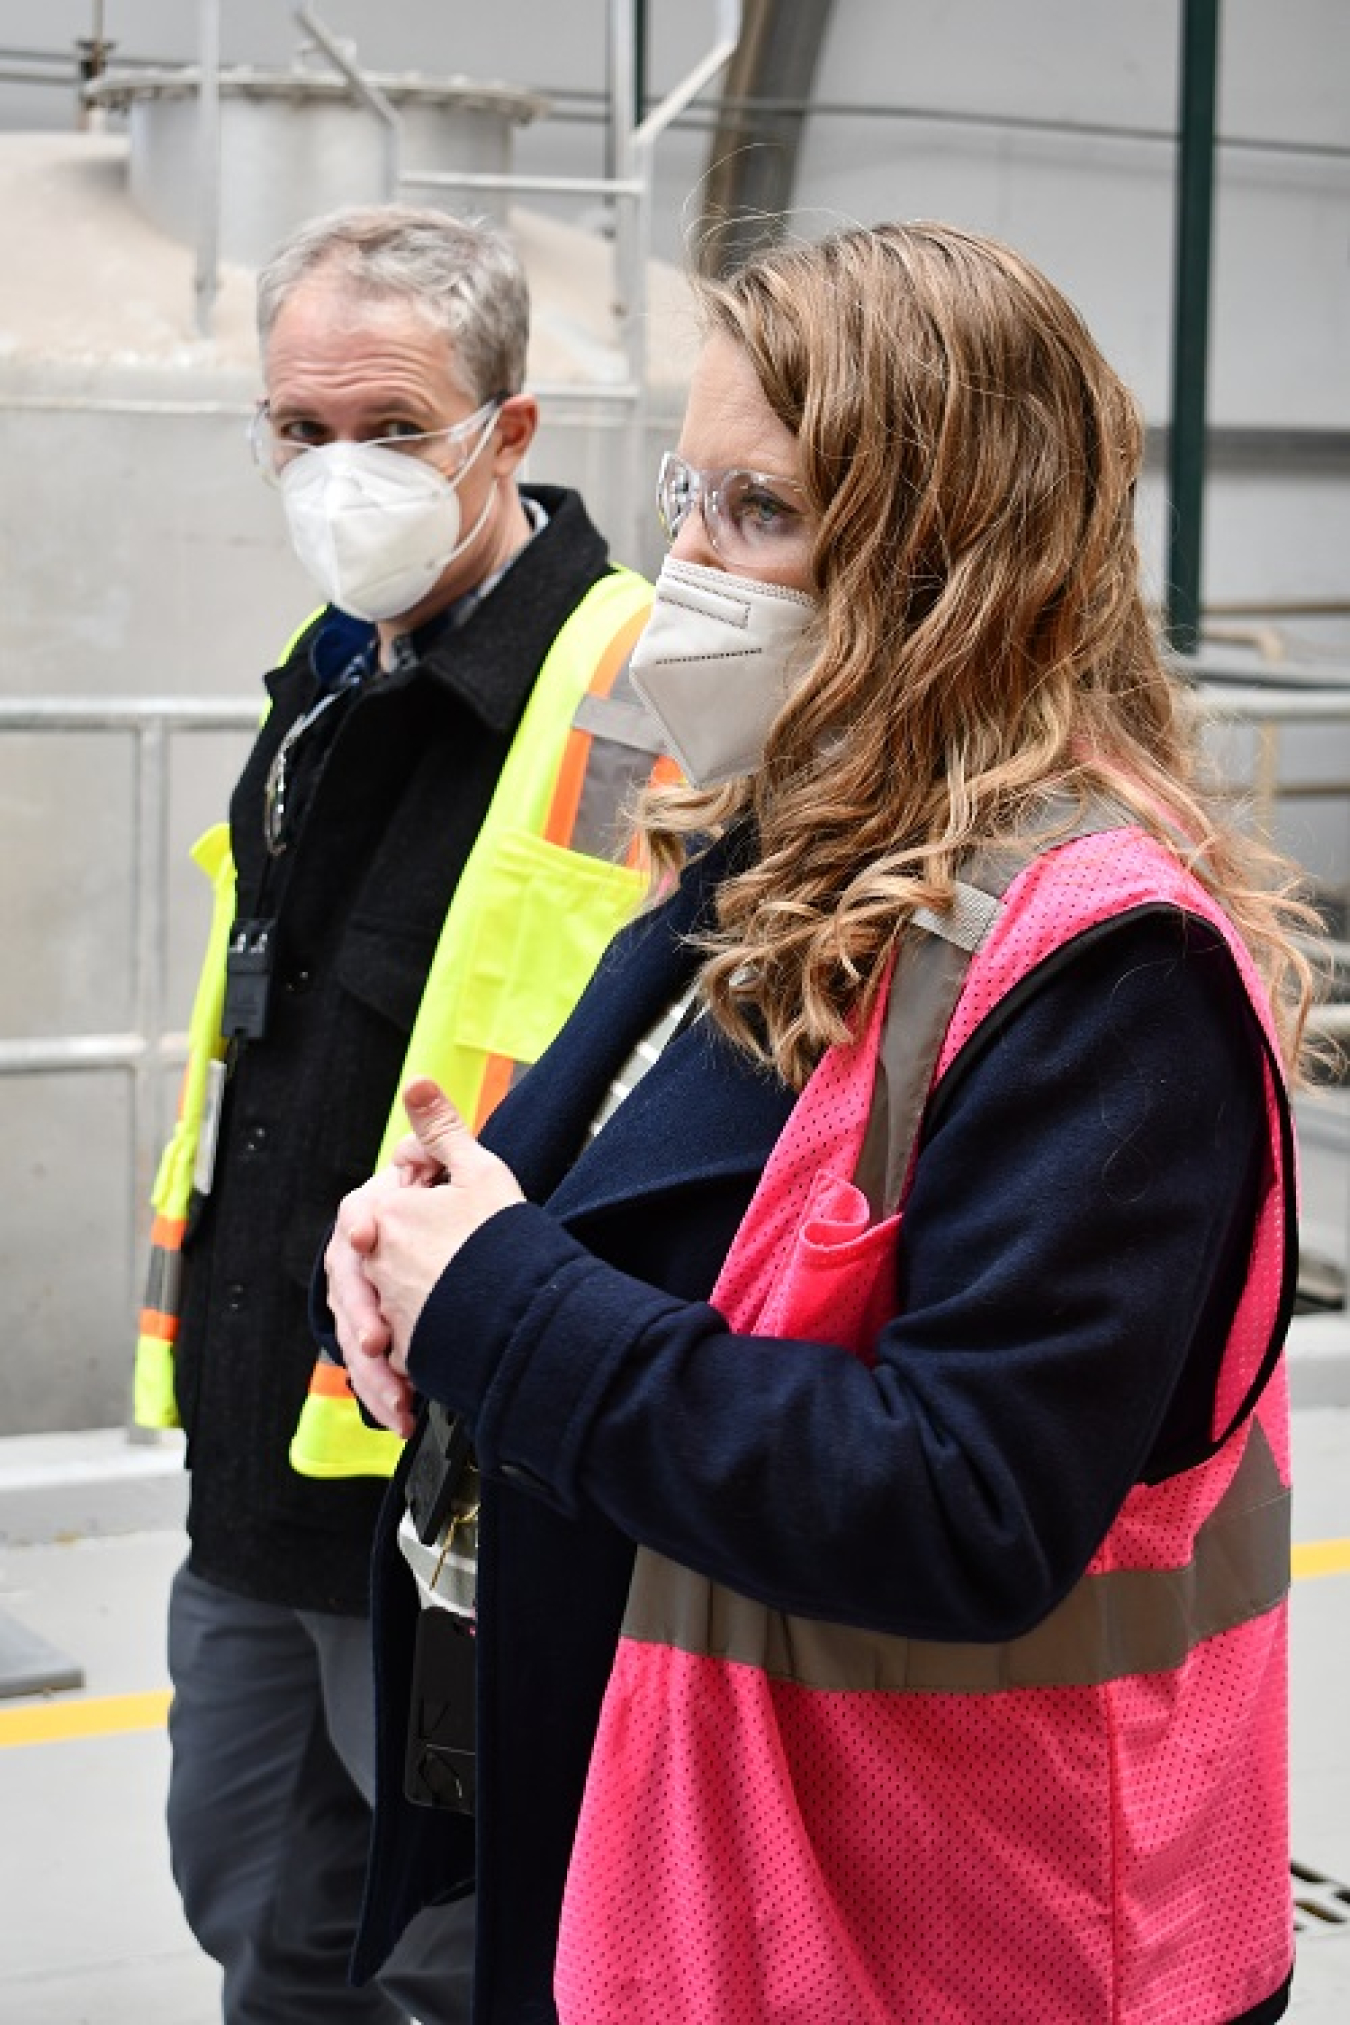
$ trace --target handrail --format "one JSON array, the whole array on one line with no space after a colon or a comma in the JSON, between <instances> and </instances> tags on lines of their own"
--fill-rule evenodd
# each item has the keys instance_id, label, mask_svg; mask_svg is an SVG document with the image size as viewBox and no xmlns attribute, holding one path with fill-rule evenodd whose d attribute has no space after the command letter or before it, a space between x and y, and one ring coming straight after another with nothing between
<instances>
[{"instance_id":1,"label":"handrail","mask_svg":"<svg viewBox=\"0 0 1350 2025\"><path fill-rule=\"evenodd\" d=\"M161 1140L160 1071L185 1059L185 1035L167 1030L169 741L171 733L254 731L260 711L256 697L134 697L46 696L0 698L0 733L98 731L135 737L133 862L131 944L133 1030L120 1033L85 1033L0 1039L0 1077L116 1070L129 1076L134 1183L129 1222L133 1287L149 1231L148 1190Z\"/></svg>"}]
</instances>

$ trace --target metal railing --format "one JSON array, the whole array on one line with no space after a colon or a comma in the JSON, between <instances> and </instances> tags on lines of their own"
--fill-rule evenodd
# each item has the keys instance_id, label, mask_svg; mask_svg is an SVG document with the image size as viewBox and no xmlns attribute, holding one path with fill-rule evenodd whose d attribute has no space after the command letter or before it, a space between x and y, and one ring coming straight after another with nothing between
<instances>
[{"instance_id":1,"label":"metal railing","mask_svg":"<svg viewBox=\"0 0 1350 2025\"><path fill-rule=\"evenodd\" d=\"M130 1079L135 1203L132 1220L133 1287L138 1279L150 1214L145 1199L163 1136L163 1071L184 1059L185 1035L169 1025L169 816L173 741L178 736L252 732L259 718L255 697L148 697L0 698L0 734L94 732L134 739L131 923L131 1028L121 1032L96 1031L0 1038L0 1078L118 1070ZM1250 797L1256 821L1269 828L1278 804L1286 799L1339 797L1350 803L1350 778L1286 779L1280 765L1280 737L1286 726L1311 722L1350 724L1350 679L1314 687L1253 680L1249 671L1234 667L1230 680L1210 665L1194 685L1197 708L1211 723L1247 726L1257 734L1257 754ZM1350 1003L1320 1007L1316 1020L1319 1031L1338 1039L1350 1038ZM1320 952L1350 980L1350 944L1326 939Z\"/></svg>"},{"instance_id":2,"label":"metal railing","mask_svg":"<svg viewBox=\"0 0 1350 2025\"><path fill-rule=\"evenodd\" d=\"M160 1094L162 1069L184 1060L185 1037L168 1026L169 923L168 918L170 769L172 738L177 734L248 732L257 727L259 708L256 698L49 698L0 698L0 734L93 732L131 737L135 744L130 954L132 1026L128 1031L0 1037L0 1077L121 1070L130 1080L135 1209L132 1216L133 1286L138 1280L149 1216L145 1200L162 1138Z\"/></svg>"},{"instance_id":3,"label":"metal railing","mask_svg":"<svg viewBox=\"0 0 1350 2025\"><path fill-rule=\"evenodd\" d=\"M1350 801L1350 777L1334 774L1312 779L1287 777L1282 765L1282 737L1288 727L1313 723L1350 725L1350 678L1345 670L1280 668L1266 675L1245 664L1210 655L1202 662L1180 664L1191 683L1197 708L1207 723L1251 730L1255 740L1250 782L1244 794L1254 824L1264 837L1273 837L1278 805L1291 801ZM1318 1004L1310 1015L1309 1025L1318 1035L1343 1045L1350 1037L1350 1004L1335 997ZM1350 943L1328 935L1308 947L1330 978L1342 986L1350 981Z\"/></svg>"}]
</instances>

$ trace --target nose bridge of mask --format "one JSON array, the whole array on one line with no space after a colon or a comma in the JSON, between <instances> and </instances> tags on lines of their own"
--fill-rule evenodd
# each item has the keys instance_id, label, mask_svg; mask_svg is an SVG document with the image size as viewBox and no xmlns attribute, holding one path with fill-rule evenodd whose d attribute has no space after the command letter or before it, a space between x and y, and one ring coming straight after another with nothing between
<instances>
[{"instance_id":1,"label":"nose bridge of mask","mask_svg":"<svg viewBox=\"0 0 1350 2025\"><path fill-rule=\"evenodd\" d=\"M766 736L786 697L796 670L796 655L818 606L811 595L668 558L658 577L652 617L631 658L631 684L663 728L667 746L691 783L709 787L752 771L760 764Z\"/></svg>"},{"instance_id":2,"label":"nose bridge of mask","mask_svg":"<svg viewBox=\"0 0 1350 2025\"><path fill-rule=\"evenodd\" d=\"M658 577L652 619L639 648L639 661L645 664L684 643L685 652L706 654L709 641L716 640L716 653L731 658L758 658L795 644L818 602L812 595L784 586L765 583L668 557Z\"/></svg>"}]
</instances>

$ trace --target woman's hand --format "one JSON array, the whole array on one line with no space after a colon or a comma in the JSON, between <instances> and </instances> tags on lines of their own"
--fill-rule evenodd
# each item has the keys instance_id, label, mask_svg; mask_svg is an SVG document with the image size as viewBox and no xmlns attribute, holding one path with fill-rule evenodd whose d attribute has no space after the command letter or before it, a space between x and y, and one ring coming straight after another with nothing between
<instances>
[{"instance_id":1,"label":"woman's hand","mask_svg":"<svg viewBox=\"0 0 1350 2025\"><path fill-rule=\"evenodd\" d=\"M395 1172L408 1185L358 1191L343 1204L358 1204L347 1236L360 1259L366 1289L376 1303L392 1373L405 1375L408 1345L425 1301L447 1266L467 1239L497 1211L525 1199L512 1173L501 1160L480 1146L438 1084L422 1077L408 1085L403 1098L414 1135L397 1150Z\"/></svg>"},{"instance_id":2,"label":"woman's hand","mask_svg":"<svg viewBox=\"0 0 1350 2025\"><path fill-rule=\"evenodd\" d=\"M377 1207L380 1198L408 1186L408 1168L389 1167L343 1199L324 1257L330 1307L335 1321L335 1332L352 1387L364 1407L385 1426L406 1438L415 1424L412 1386L390 1365L391 1332L380 1310L378 1295L366 1272L365 1263L378 1238Z\"/></svg>"}]
</instances>

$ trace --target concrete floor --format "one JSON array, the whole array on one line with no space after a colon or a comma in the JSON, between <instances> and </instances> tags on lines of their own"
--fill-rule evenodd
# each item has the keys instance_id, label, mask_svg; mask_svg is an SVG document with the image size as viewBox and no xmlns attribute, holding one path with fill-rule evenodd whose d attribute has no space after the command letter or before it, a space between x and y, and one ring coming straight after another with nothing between
<instances>
[{"instance_id":1,"label":"concrete floor","mask_svg":"<svg viewBox=\"0 0 1350 2025\"><path fill-rule=\"evenodd\" d=\"M168 1584L182 1554L182 1482L173 1445L147 1450L105 1434L0 1440L0 1674L27 1637L47 1641L46 1659L71 1661L85 1676L78 1690L0 1698L0 2025L209 2025L218 2017L218 1977L188 1936L167 1870L161 1815L166 1781L164 1613ZM1350 1660L1350 1327L1301 1324L1293 1359L1297 1395L1340 1394L1345 1403L1296 1406L1296 1542L1335 1543L1322 1558L1330 1572L1301 1574L1293 1598L1293 1795L1295 1859L1314 1876L1299 1894L1316 1910L1304 1911L1293 2017L1305 2025L1343 2025L1350 2016L1350 1904L1334 1897L1335 1883L1350 1880L1350 1737L1344 1687Z\"/></svg>"}]
</instances>

